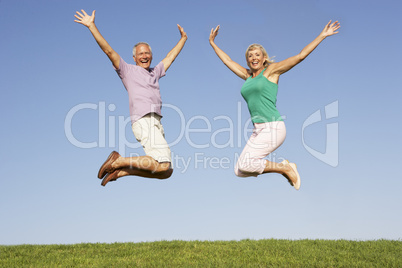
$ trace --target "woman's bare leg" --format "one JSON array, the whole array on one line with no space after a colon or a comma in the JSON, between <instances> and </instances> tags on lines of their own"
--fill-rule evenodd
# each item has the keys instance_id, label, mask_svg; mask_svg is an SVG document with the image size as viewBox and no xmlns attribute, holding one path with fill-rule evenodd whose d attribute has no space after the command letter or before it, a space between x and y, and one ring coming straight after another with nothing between
<instances>
[{"instance_id":1,"label":"woman's bare leg","mask_svg":"<svg viewBox=\"0 0 402 268\"><path fill-rule=\"evenodd\" d=\"M278 173L283 175L289 182L292 186L296 184L297 182L298 175L294 169L291 166L287 160L284 161L279 163L273 162L267 160L266 166L263 172L264 173Z\"/></svg>"}]
</instances>

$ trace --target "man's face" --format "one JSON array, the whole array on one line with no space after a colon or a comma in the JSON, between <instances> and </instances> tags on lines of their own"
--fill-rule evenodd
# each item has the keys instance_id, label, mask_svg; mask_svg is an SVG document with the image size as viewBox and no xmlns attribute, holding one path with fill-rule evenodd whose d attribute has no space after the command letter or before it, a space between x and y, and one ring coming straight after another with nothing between
<instances>
[{"instance_id":1,"label":"man's face","mask_svg":"<svg viewBox=\"0 0 402 268\"><path fill-rule=\"evenodd\" d=\"M145 69L149 70L151 63L152 59L152 55L151 51L147 45L143 44L136 46L136 55L134 56L133 57L136 64L137 65Z\"/></svg>"}]
</instances>

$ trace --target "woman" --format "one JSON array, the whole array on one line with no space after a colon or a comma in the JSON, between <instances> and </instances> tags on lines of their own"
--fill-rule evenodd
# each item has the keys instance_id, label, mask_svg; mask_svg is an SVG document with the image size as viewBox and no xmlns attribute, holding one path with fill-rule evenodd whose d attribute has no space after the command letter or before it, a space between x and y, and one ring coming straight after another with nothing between
<instances>
[{"instance_id":1,"label":"woman","mask_svg":"<svg viewBox=\"0 0 402 268\"><path fill-rule=\"evenodd\" d=\"M218 56L226 66L238 76L246 81L241 90L242 97L246 100L254 127L253 133L240 156L235 168L235 174L240 177L256 176L265 173L278 173L283 175L297 191L300 187L300 177L295 164L285 160L279 163L269 161L264 158L280 146L284 141L286 134L286 130L285 125L276 107L276 98L277 94L279 77L302 61L327 37L338 33L340 26L338 21L332 23L329 21L320 34L297 55L276 63L270 60L266 51L261 45L255 44L249 46L246 52L246 61L249 69L244 68L234 61L215 44L215 39L218 34L220 25L211 30L209 41L212 47Z\"/></svg>"}]
</instances>

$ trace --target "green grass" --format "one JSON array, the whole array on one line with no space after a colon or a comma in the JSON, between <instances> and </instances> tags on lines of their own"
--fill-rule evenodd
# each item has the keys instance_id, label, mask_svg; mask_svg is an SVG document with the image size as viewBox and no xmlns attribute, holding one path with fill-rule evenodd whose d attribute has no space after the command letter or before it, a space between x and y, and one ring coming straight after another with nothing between
<instances>
[{"instance_id":1,"label":"green grass","mask_svg":"<svg viewBox=\"0 0 402 268\"><path fill-rule=\"evenodd\" d=\"M62 245L34 245L0 246L0 267L402 267L402 241L379 240L373 241L319 240L270 240L214 241L167 241L140 243L88 244Z\"/></svg>"}]
</instances>

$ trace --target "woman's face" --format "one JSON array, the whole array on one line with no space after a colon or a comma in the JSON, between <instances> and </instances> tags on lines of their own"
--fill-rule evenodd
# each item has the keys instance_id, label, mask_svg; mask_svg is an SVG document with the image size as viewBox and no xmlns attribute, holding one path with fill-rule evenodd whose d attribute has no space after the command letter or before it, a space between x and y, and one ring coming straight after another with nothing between
<instances>
[{"instance_id":1,"label":"woman's face","mask_svg":"<svg viewBox=\"0 0 402 268\"><path fill-rule=\"evenodd\" d=\"M253 72L264 68L264 63L267 59L259 48L255 48L255 49L249 51L248 54L247 60L247 64Z\"/></svg>"}]
</instances>

